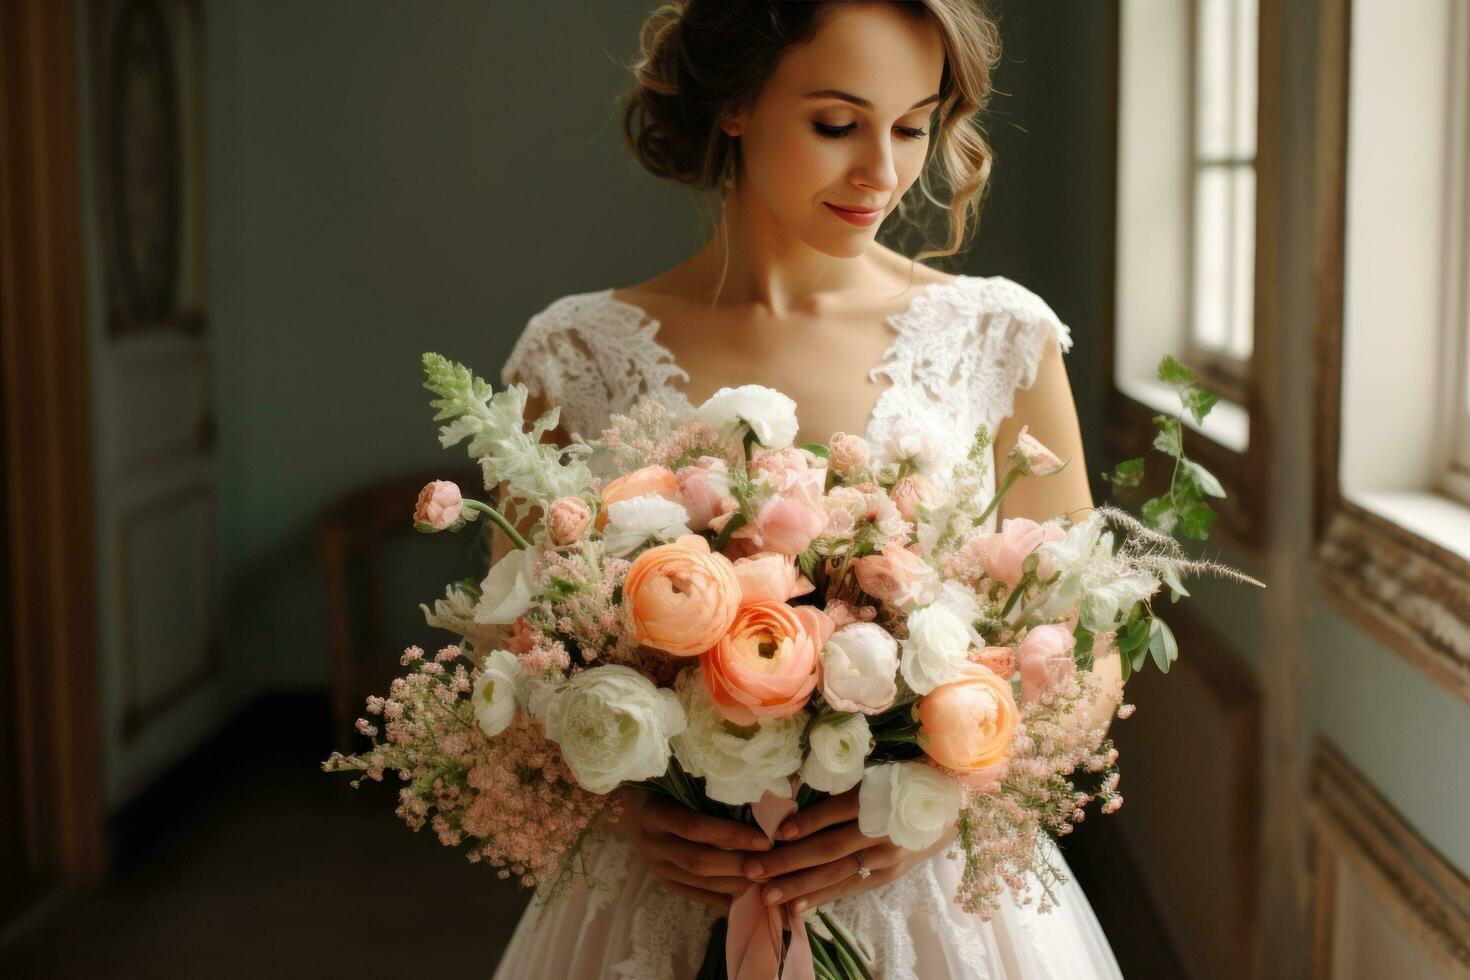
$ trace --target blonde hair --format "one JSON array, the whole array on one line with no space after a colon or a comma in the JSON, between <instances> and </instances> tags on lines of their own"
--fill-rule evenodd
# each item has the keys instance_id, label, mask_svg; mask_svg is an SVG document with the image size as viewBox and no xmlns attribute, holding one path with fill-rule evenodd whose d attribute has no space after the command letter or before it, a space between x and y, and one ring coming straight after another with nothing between
<instances>
[{"instance_id":1,"label":"blonde hair","mask_svg":"<svg viewBox=\"0 0 1470 980\"><path fill-rule=\"evenodd\" d=\"M739 142L721 129L721 120L752 104L787 47L813 39L833 1L793 2L789 0L672 0L655 9L641 26L639 55L629 67L635 82L621 99L625 141L640 166L651 174L723 197L739 168ZM919 0L894 4L908 16L927 19L938 27L946 52L936 122L917 186L931 213L947 214L942 246L921 251L915 261L960 253L977 223L995 157L978 118L990 98L993 71L1001 55L997 23L977 0ZM932 239L905 195L896 209L901 223L916 229L928 244Z\"/></svg>"}]
</instances>

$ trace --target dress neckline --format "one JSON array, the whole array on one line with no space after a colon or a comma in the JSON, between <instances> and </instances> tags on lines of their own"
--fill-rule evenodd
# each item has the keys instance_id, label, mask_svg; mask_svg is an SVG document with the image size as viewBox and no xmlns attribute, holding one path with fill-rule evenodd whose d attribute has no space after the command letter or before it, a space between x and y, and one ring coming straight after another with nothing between
<instances>
[{"instance_id":1,"label":"dress neckline","mask_svg":"<svg viewBox=\"0 0 1470 980\"><path fill-rule=\"evenodd\" d=\"M864 423L863 436L871 442L873 426L900 385L901 380L894 372L891 365L909 327L917 315L945 290L956 289L977 277L958 273L952 280L927 283L921 287L903 309L884 317L884 321L894 334L876 364L868 371L868 379L876 381L879 374L887 373L890 383L881 390ZM608 305L621 308L638 318L637 331L645 335L645 342L654 349L657 359L668 364L687 381L690 376L666 346L657 339L662 322L640 305L612 296L617 287L610 286L599 291L598 295ZM666 388L692 409L693 404L684 390L666 382Z\"/></svg>"}]
</instances>

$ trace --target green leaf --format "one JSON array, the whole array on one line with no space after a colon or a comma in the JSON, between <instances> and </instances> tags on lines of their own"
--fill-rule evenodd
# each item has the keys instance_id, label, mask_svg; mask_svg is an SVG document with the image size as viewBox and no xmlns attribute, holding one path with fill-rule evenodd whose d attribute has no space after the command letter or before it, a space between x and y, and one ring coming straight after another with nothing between
<instances>
[{"instance_id":1,"label":"green leaf","mask_svg":"<svg viewBox=\"0 0 1470 980\"><path fill-rule=\"evenodd\" d=\"M1145 469L1145 460L1140 457L1119 462L1111 475L1103 473L1103 479L1118 487L1137 487L1141 482Z\"/></svg>"},{"instance_id":2,"label":"green leaf","mask_svg":"<svg viewBox=\"0 0 1470 980\"><path fill-rule=\"evenodd\" d=\"M1185 508L1179 516L1179 525L1180 533L1187 537L1198 540L1205 540L1208 536L1208 531L1219 515L1206 503L1194 503Z\"/></svg>"},{"instance_id":3,"label":"green leaf","mask_svg":"<svg viewBox=\"0 0 1470 980\"><path fill-rule=\"evenodd\" d=\"M1158 415L1154 417L1154 422L1159 425L1160 431L1153 441L1153 447L1163 453L1177 457L1183 454L1181 434L1178 420L1172 416Z\"/></svg>"},{"instance_id":4,"label":"green leaf","mask_svg":"<svg viewBox=\"0 0 1470 980\"><path fill-rule=\"evenodd\" d=\"M1178 658L1177 642L1172 631L1163 620L1156 618L1151 620L1149 650L1155 664L1162 673L1168 673L1170 667Z\"/></svg>"},{"instance_id":5,"label":"green leaf","mask_svg":"<svg viewBox=\"0 0 1470 980\"><path fill-rule=\"evenodd\" d=\"M1153 498L1146 502L1141 509L1143 519L1148 526L1163 534L1171 534L1178 520L1179 515L1175 510L1171 498L1167 495Z\"/></svg>"},{"instance_id":6,"label":"green leaf","mask_svg":"<svg viewBox=\"0 0 1470 980\"><path fill-rule=\"evenodd\" d=\"M822 444L815 444L807 444L799 447L808 451L821 458L825 459L830 457L829 448Z\"/></svg>"},{"instance_id":7,"label":"green leaf","mask_svg":"<svg viewBox=\"0 0 1470 980\"><path fill-rule=\"evenodd\" d=\"M1173 388L1183 396L1189 388L1196 384L1195 374L1190 368L1169 355L1165 355L1161 360L1158 367L1158 376L1161 381Z\"/></svg>"},{"instance_id":8,"label":"green leaf","mask_svg":"<svg viewBox=\"0 0 1470 980\"><path fill-rule=\"evenodd\" d=\"M1182 469L1189 474L1195 484L1203 494L1223 499L1227 494L1218 479L1204 467L1195 461L1186 459L1182 461Z\"/></svg>"},{"instance_id":9,"label":"green leaf","mask_svg":"<svg viewBox=\"0 0 1470 980\"><path fill-rule=\"evenodd\" d=\"M1212 409L1219 402L1219 396L1205 389L1199 388L1191 392L1184 400L1186 405L1195 419L1196 423L1202 424Z\"/></svg>"},{"instance_id":10,"label":"green leaf","mask_svg":"<svg viewBox=\"0 0 1470 980\"><path fill-rule=\"evenodd\" d=\"M1130 654L1137 650L1147 642L1149 635L1149 619L1141 617L1131 622L1116 634L1115 641L1121 653Z\"/></svg>"}]
</instances>

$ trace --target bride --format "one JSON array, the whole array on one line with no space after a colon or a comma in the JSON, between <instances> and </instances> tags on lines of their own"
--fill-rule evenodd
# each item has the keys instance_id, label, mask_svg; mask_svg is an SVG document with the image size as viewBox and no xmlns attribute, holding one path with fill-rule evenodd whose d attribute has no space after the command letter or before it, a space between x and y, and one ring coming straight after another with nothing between
<instances>
[{"instance_id":1,"label":"bride","mask_svg":"<svg viewBox=\"0 0 1470 980\"><path fill-rule=\"evenodd\" d=\"M685 0L660 7L647 20L624 125L636 158L649 172L717 193L722 207L714 236L695 256L645 283L562 296L531 319L502 370L502 382L527 385L531 418L552 404L563 408L556 438L596 437L610 416L645 394L686 410L725 385L757 383L786 392L800 405L800 442L822 441L835 431L864 432L872 445L917 431L939 448L945 469L981 421L989 424L1003 455L1022 425L1073 464L1053 479L1024 481L1004 499L1004 515L1038 520L1091 507L1076 412L1062 357L1071 335L1043 300L1008 279L945 275L876 243L876 231L895 209L903 220L914 184L934 203L940 178L948 191L947 247L918 258L958 253L986 184L992 155L974 118L988 94L998 42L995 26L970 0L925 0L907 3L791 3L772 0ZM1080 980L1121 975L1085 896L1074 882L1055 890L1050 913L1016 895L986 922L954 903L962 862L945 858L953 835L921 854L860 834L856 789L802 811L770 842L748 825L683 811L660 798L629 792L620 818L588 856L593 874L610 888L577 891L521 918L495 978L618 977L681 980L695 976L713 923L752 880L764 883L763 898L797 913L827 903L868 949L881 977Z\"/></svg>"}]
</instances>

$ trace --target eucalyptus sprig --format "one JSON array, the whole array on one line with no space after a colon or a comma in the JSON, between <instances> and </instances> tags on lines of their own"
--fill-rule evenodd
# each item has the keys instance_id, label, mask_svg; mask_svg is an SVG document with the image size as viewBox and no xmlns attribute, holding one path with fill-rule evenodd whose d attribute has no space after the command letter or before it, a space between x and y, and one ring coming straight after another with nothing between
<instances>
[{"instance_id":1,"label":"eucalyptus sprig","mask_svg":"<svg viewBox=\"0 0 1470 980\"><path fill-rule=\"evenodd\" d=\"M1226 493L1219 480L1201 464L1184 456L1182 417L1187 410L1197 424L1201 424L1218 401L1218 396L1199 385L1192 370L1167 354L1159 363L1158 378L1180 395L1181 407L1176 416L1156 415L1153 420L1160 428L1152 443L1152 448L1174 459L1172 472L1167 492L1144 502L1140 512L1143 522L1152 530L1204 541L1218 514L1207 502L1208 497L1224 498ZM1139 487L1144 476L1145 459L1140 457L1119 462L1111 474L1103 473L1102 479L1117 488Z\"/></svg>"}]
</instances>

